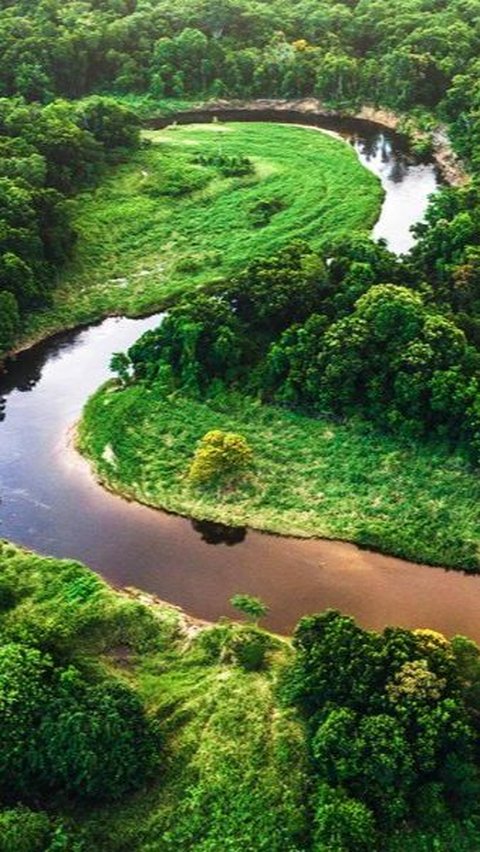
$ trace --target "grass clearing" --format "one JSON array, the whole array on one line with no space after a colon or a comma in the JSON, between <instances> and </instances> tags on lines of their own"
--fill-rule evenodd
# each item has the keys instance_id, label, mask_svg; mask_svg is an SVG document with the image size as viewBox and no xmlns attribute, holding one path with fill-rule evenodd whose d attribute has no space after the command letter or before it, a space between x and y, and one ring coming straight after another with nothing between
<instances>
[{"instance_id":1,"label":"grass clearing","mask_svg":"<svg viewBox=\"0 0 480 852\"><path fill-rule=\"evenodd\" d=\"M361 166L354 151L345 143L320 132L306 128L264 123L216 123L208 125L173 126L161 131L144 131L145 145L128 162L113 169L96 190L83 193L71 202L75 227L79 235L74 258L61 274L51 308L30 318L24 334L30 339L62 328L93 321L109 314L142 315L167 305L180 294L234 274L258 254L271 253L294 239L304 239L317 248L325 247L335 238L356 231L370 232L379 214L383 191L377 178ZM253 174L226 178L216 166L195 163L197 155L245 156L255 165ZM257 209L266 201L273 214L259 225Z\"/></svg>"},{"instance_id":2,"label":"grass clearing","mask_svg":"<svg viewBox=\"0 0 480 852\"><path fill-rule=\"evenodd\" d=\"M91 460L101 480L118 491L147 504L189 516L298 536L317 536L347 540L411 560L475 571L480 567L480 480L459 455L436 443L406 442L380 434L364 424L338 425L326 420L316 420L277 408L262 405L235 393L203 403L180 396L164 397L157 387L147 388L139 384L118 391L111 383L98 391L87 404L79 431L79 448ZM243 434L254 452L255 473L235 490L225 493L215 488L193 486L184 478L198 440L212 428Z\"/></svg>"}]
</instances>

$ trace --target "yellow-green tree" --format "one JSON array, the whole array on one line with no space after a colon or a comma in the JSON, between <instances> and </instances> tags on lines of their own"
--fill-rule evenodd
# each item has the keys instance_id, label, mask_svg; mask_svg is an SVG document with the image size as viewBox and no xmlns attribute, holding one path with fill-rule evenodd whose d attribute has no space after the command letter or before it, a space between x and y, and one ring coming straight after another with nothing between
<instances>
[{"instance_id":1,"label":"yellow-green tree","mask_svg":"<svg viewBox=\"0 0 480 852\"><path fill-rule=\"evenodd\" d=\"M208 484L214 482L218 482L225 485L231 485L238 481L251 468L253 460L253 453L244 436L235 433L213 430L205 434L197 446L187 474L189 481L195 484Z\"/></svg>"}]
</instances>

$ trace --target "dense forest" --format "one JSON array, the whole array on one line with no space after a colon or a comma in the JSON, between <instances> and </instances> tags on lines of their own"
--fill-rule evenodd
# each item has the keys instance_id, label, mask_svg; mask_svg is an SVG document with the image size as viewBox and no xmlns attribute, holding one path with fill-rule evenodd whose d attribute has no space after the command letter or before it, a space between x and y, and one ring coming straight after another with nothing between
<instances>
[{"instance_id":1,"label":"dense forest","mask_svg":"<svg viewBox=\"0 0 480 852\"><path fill-rule=\"evenodd\" d=\"M113 244L119 230L135 235L132 268L150 238L163 251L163 222L187 200L187 218L198 205L205 215L218 188L229 197L233 231L240 190L249 193L245 225L258 239L246 256L204 250L201 281L189 284L197 260L183 258L175 269L185 286L161 280L157 297L133 304L132 312L169 307L161 325L111 360L115 377L89 402L77 441L106 483L147 503L232 521L239 498L247 523L260 493L269 510L257 525L280 532L334 535L415 559L475 572L480 570L477 500L480 455L480 1L330 0L167 0L0 0L0 354L12 351L55 310L65 328L79 320L61 293L67 279L74 301L80 256L86 277L111 265L115 306L96 293L86 320L121 311L123 253ZM474 852L480 848L480 651L470 639L389 627L381 633L366 630L334 610L301 618L292 641L269 634L255 622L203 624L151 598L115 592L80 564L33 555L3 541L0 545L0 852L119 851L199 852ZM300 159L292 158L284 192L265 193L267 130L254 157L246 134L232 154L178 134L177 147L144 131L141 124L209 99L308 98L348 115L367 105L395 111L406 134L422 133L412 153L429 158L435 138L448 136L469 175L463 187L444 186L433 198L409 254L398 256L368 236L382 194L379 182L358 173L352 152L338 154L326 143L315 152L330 178L313 186L320 202L295 192ZM327 503L316 464L320 446L333 465L334 494L331 526L314 526ZM343 191L357 205L346 225L327 223L327 211ZM266 487L272 454L282 459L273 497ZM310 204L308 226L291 212ZM135 273L161 277L158 265ZM287 477L299 460L294 492ZM216 211L206 236L221 228ZM273 228L287 210L289 228Z\"/></svg>"}]
</instances>

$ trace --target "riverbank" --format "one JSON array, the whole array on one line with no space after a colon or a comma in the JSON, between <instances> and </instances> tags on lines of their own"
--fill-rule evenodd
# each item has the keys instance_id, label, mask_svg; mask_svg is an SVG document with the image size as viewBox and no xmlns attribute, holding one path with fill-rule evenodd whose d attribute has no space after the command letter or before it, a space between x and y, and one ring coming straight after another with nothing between
<instances>
[{"instance_id":1,"label":"riverbank","mask_svg":"<svg viewBox=\"0 0 480 852\"><path fill-rule=\"evenodd\" d=\"M426 143L431 151L431 155L444 181L451 186L462 186L469 182L470 178L464 164L454 150L445 125L432 121L433 129L427 133L419 128L414 119L407 115L402 115L387 109L366 105L355 111L338 110L327 106L321 101L312 97L298 99L252 99L248 100L234 99L214 99L202 103L196 102L187 107L184 103L181 110L170 115L169 120L180 120L183 114L211 113L216 115L238 113L240 118L241 113L277 113L279 117L290 115L293 121L297 117L303 120L314 119L323 119L329 121L351 121L373 125L402 134L412 143ZM151 115L147 117L150 122L164 121L162 117L157 118Z\"/></svg>"},{"instance_id":2,"label":"riverbank","mask_svg":"<svg viewBox=\"0 0 480 852\"><path fill-rule=\"evenodd\" d=\"M378 433L360 424L340 425L265 406L236 395L206 404L179 396L166 398L137 385L119 391L109 384L90 399L79 427L78 448L91 462L100 481L114 492L154 507L183 515L233 526L245 526L282 535L338 539L416 562L478 572L479 568L480 525L477 508L480 500L480 482L460 456L437 444L407 443ZM255 473L234 491L224 492L207 488L197 489L186 481L185 474L198 441L210 428L243 433L254 450Z\"/></svg>"}]
</instances>

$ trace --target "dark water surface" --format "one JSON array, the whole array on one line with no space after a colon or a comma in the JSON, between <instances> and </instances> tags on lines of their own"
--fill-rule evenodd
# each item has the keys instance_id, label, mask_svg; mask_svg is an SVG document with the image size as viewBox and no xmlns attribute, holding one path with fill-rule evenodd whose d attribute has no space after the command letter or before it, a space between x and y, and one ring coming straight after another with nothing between
<instances>
[{"instance_id":1,"label":"dark water surface","mask_svg":"<svg viewBox=\"0 0 480 852\"><path fill-rule=\"evenodd\" d=\"M85 330L62 334L19 356L0 379L0 394L3 398L0 427L0 536L52 555L81 559L116 585L134 585L181 606L197 616L212 619L231 612L227 599L241 591L261 596L272 609L266 623L273 629L288 633L301 615L331 606L355 615L362 625L379 628L385 625L426 626L448 633L462 632L480 641L480 578L426 567L364 551L346 543L281 538L239 528L231 529L191 521L124 501L97 486L86 463L69 446L69 433L88 396L107 378L110 353L127 348L142 332L159 324L159 315L137 320L112 318ZM393 222L389 202L405 193L413 210L424 210L427 190L434 188L435 174L431 167L407 166L403 151L395 149L394 141L377 132L376 138L353 142L364 149L362 155L385 175L387 201L378 226L391 234L396 246L409 239L404 212Z\"/></svg>"}]
</instances>

